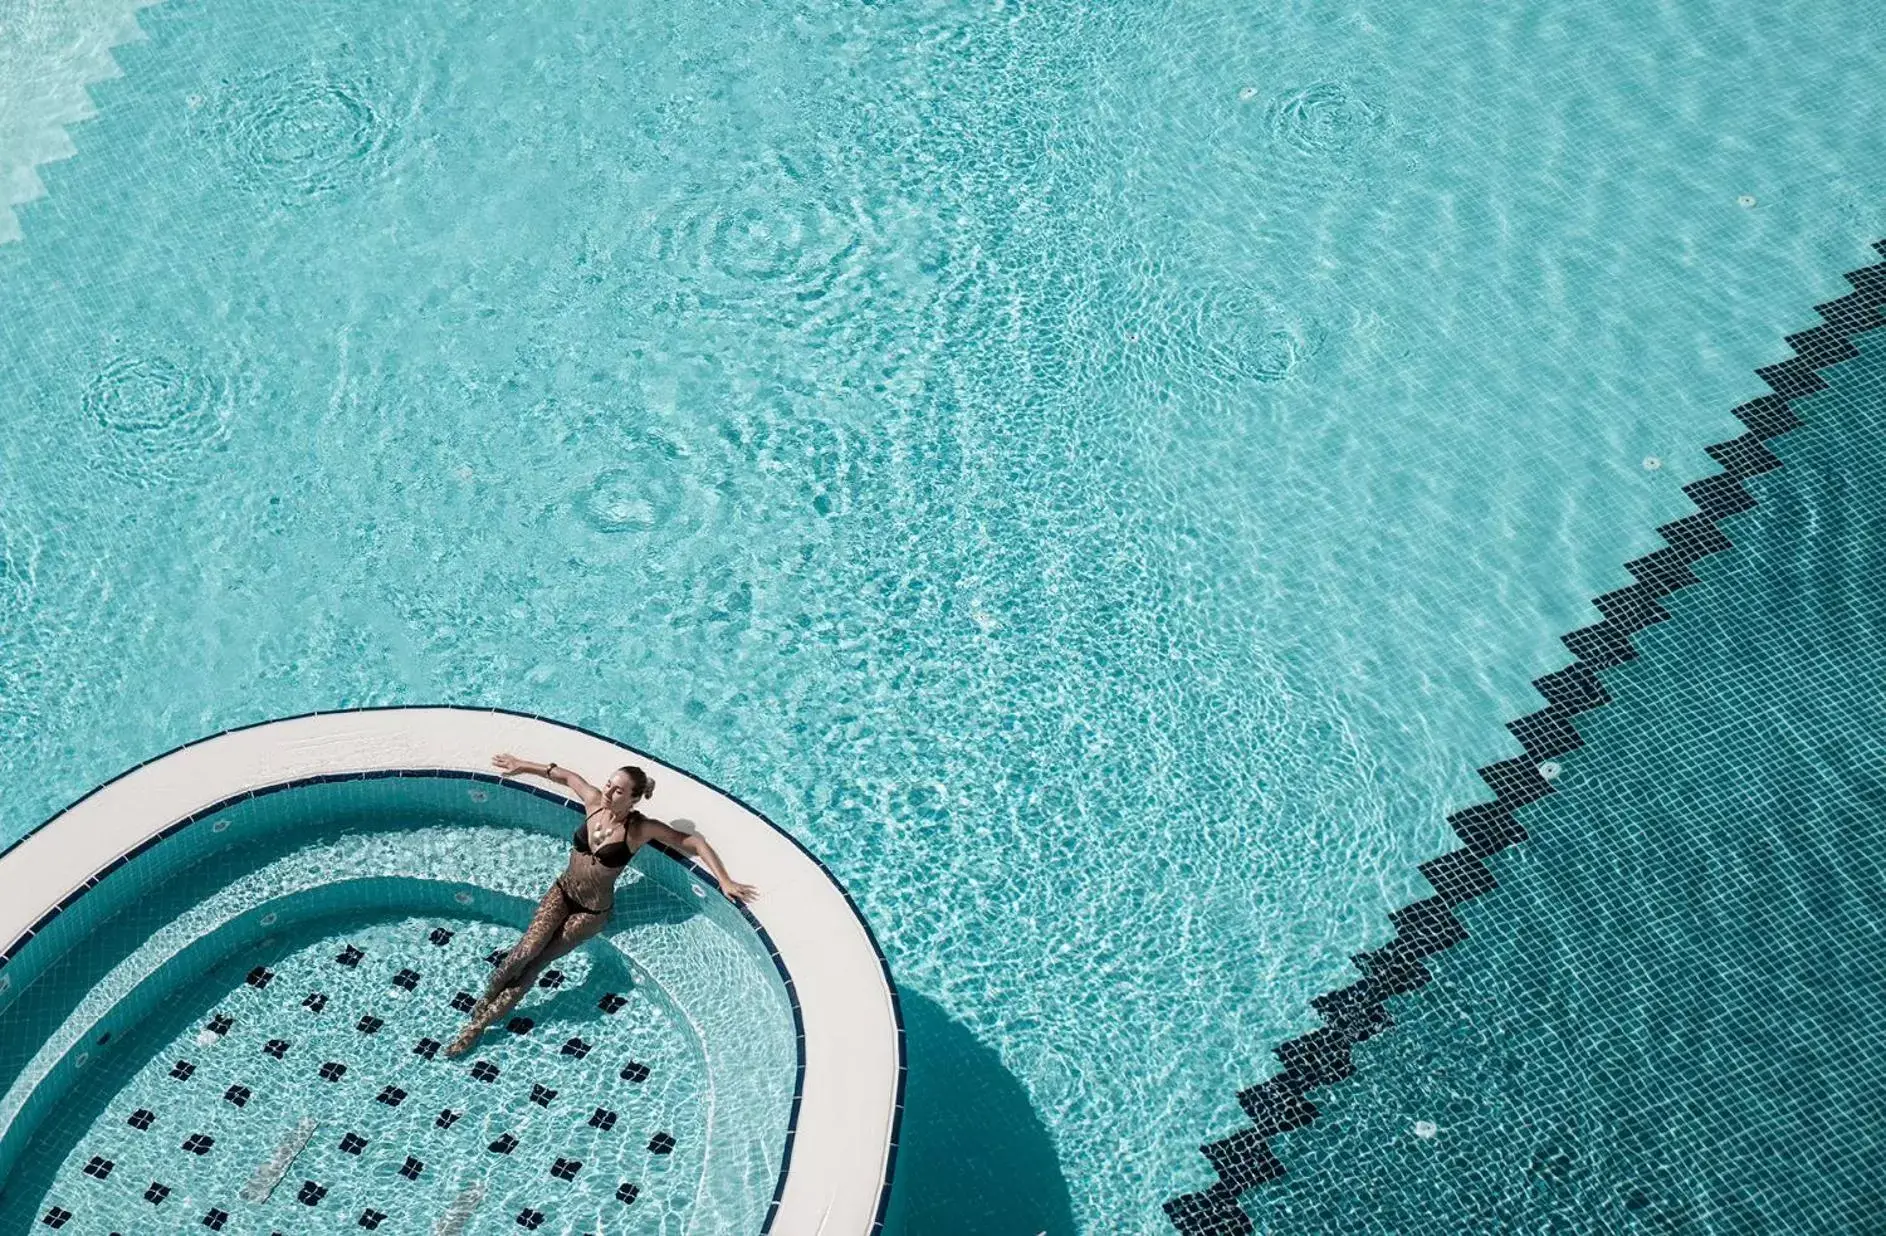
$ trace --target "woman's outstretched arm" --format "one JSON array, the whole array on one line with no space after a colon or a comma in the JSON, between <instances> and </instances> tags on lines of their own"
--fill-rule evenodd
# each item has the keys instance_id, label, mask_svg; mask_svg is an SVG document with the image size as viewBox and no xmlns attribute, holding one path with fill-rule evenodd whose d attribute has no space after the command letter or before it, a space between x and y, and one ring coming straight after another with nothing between
<instances>
[{"instance_id":1,"label":"woman's outstretched arm","mask_svg":"<svg viewBox=\"0 0 1886 1236\"><path fill-rule=\"evenodd\" d=\"M575 773L554 763L542 764L524 760L507 753L501 753L493 757L493 764L508 776L530 775L557 782L567 787L588 805L600 798L600 792L592 785Z\"/></svg>"},{"instance_id":2,"label":"woman's outstretched arm","mask_svg":"<svg viewBox=\"0 0 1886 1236\"><path fill-rule=\"evenodd\" d=\"M661 823L654 823L649 831L652 838L684 853L701 858L716 878L724 895L737 902L748 902L758 895L758 890L752 886L735 881L727 871L719 856L705 839L697 834L687 834Z\"/></svg>"}]
</instances>

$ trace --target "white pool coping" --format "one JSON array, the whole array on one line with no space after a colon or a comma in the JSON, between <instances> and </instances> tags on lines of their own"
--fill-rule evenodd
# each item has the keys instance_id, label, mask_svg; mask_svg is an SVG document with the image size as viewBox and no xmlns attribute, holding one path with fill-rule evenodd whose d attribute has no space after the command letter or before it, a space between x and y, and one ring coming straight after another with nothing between
<instances>
[{"instance_id":1,"label":"white pool coping","mask_svg":"<svg viewBox=\"0 0 1886 1236\"><path fill-rule=\"evenodd\" d=\"M803 1088L782 1192L769 1231L780 1236L867 1236L882 1229L900 1120L904 1063L901 1021L887 967L865 923L832 875L788 835L730 795L656 758L580 729L538 717L487 709L413 707L310 714L217 734L148 762L93 791L0 856L0 942L9 947L107 865L182 819L243 793L314 777L405 770L495 773L489 759L500 750L569 767L595 783L625 762L655 766L657 789L647 808L656 819L687 819L713 845L734 877L757 887L761 894L748 908L772 941L798 995L803 1028Z\"/></svg>"}]
</instances>

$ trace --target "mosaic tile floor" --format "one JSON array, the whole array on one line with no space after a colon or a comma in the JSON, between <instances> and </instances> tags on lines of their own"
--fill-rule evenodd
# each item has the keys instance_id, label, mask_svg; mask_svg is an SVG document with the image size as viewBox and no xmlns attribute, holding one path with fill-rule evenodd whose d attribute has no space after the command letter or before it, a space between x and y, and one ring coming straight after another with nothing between
<instances>
[{"instance_id":1,"label":"mosaic tile floor","mask_svg":"<svg viewBox=\"0 0 1886 1236\"><path fill-rule=\"evenodd\" d=\"M506 1026L494 1027L462 1061L440 1055L513 932L487 923L415 918L287 941L228 962L175 1004L171 1024L139 1028L115 1079L108 1062L66 1102L35 1144L39 1157L60 1156L32 1221L70 1234L208 1230L259 1234L364 1229L392 1233L449 1233L507 1229L611 1233L665 1230L664 1221L685 1210L701 1177L706 1105L698 1049L664 1003L637 988L616 957L588 948L558 961Z\"/></svg>"}]
</instances>

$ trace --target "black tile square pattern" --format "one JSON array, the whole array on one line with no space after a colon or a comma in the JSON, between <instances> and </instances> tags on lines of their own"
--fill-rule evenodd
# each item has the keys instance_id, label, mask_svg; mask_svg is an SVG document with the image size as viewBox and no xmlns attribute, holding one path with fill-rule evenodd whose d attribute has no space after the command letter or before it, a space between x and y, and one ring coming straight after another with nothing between
<instances>
[{"instance_id":1,"label":"black tile square pattern","mask_svg":"<svg viewBox=\"0 0 1886 1236\"><path fill-rule=\"evenodd\" d=\"M56 1229L62 1227L73 1218L73 1213L56 1206L52 1206L42 1218L42 1224Z\"/></svg>"},{"instance_id":2,"label":"black tile square pattern","mask_svg":"<svg viewBox=\"0 0 1886 1236\"><path fill-rule=\"evenodd\" d=\"M413 1049L413 1054L419 1055L428 1060L434 1059L442 1044L438 1041L428 1037L418 1040Z\"/></svg>"},{"instance_id":3,"label":"black tile square pattern","mask_svg":"<svg viewBox=\"0 0 1886 1236\"><path fill-rule=\"evenodd\" d=\"M553 989L560 987L566 978L563 971L556 969L548 969L539 978L537 984L538 988Z\"/></svg>"},{"instance_id":4,"label":"black tile square pattern","mask_svg":"<svg viewBox=\"0 0 1886 1236\"><path fill-rule=\"evenodd\" d=\"M581 1059L589 1054L591 1047L586 1041L579 1037L572 1037L561 1046L561 1054Z\"/></svg>"},{"instance_id":5,"label":"black tile square pattern","mask_svg":"<svg viewBox=\"0 0 1886 1236\"><path fill-rule=\"evenodd\" d=\"M449 943L454 936L453 932L442 927L433 929L429 934L428 938L433 945L443 947Z\"/></svg>"},{"instance_id":6,"label":"black tile square pattern","mask_svg":"<svg viewBox=\"0 0 1886 1236\"><path fill-rule=\"evenodd\" d=\"M372 1014L366 1014L356 1024L356 1030L364 1034L375 1034L385 1025L384 1020Z\"/></svg>"},{"instance_id":7,"label":"black tile square pattern","mask_svg":"<svg viewBox=\"0 0 1886 1236\"><path fill-rule=\"evenodd\" d=\"M369 1143L368 1139L350 1131L344 1135L337 1147L344 1153L352 1155L359 1155Z\"/></svg>"},{"instance_id":8,"label":"black tile square pattern","mask_svg":"<svg viewBox=\"0 0 1886 1236\"><path fill-rule=\"evenodd\" d=\"M487 1147L491 1152L508 1155L516 1148L519 1143L517 1138L512 1133L505 1133L490 1143Z\"/></svg>"},{"instance_id":9,"label":"black tile square pattern","mask_svg":"<svg viewBox=\"0 0 1886 1236\"><path fill-rule=\"evenodd\" d=\"M544 1107L548 1107L558 1094L556 1090L548 1088L539 1083L533 1083L530 1096L531 1102Z\"/></svg>"},{"instance_id":10,"label":"black tile square pattern","mask_svg":"<svg viewBox=\"0 0 1886 1236\"><path fill-rule=\"evenodd\" d=\"M290 1046L288 1041L277 1039L270 1039L261 1049L263 1053L279 1060L283 1059Z\"/></svg>"},{"instance_id":11,"label":"black tile square pattern","mask_svg":"<svg viewBox=\"0 0 1886 1236\"><path fill-rule=\"evenodd\" d=\"M639 1062L632 1061L623 1068L619 1075L622 1080L638 1083L644 1082L650 1076L650 1070L648 1066Z\"/></svg>"},{"instance_id":12,"label":"black tile square pattern","mask_svg":"<svg viewBox=\"0 0 1886 1236\"><path fill-rule=\"evenodd\" d=\"M101 1180L108 1178L114 1166L113 1161L97 1156L93 1156L83 1169L85 1174Z\"/></svg>"},{"instance_id":13,"label":"black tile square pattern","mask_svg":"<svg viewBox=\"0 0 1886 1236\"><path fill-rule=\"evenodd\" d=\"M639 1195L639 1186L633 1183L625 1182L620 1184L615 1194L617 1200L625 1204L633 1203Z\"/></svg>"},{"instance_id":14,"label":"black tile square pattern","mask_svg":"<svg viewBox=\"0 0 1886 1236\"><path fill-rule=\"evenodd\" d=\"M182 1144L181 1148L186 1151L200 1156L206 1154L214 1146L215 1140L213 1136L193 1132Z\"/></svg>"},{"instance_id":15,"label":"black tile square pattern","mask_svg":"<svg viewBox=\"0 0 1886 1236\"><path fill-rule=\"evenodd\" d=\"M225 1092L224 1097L225 1101L240 1108L246 1105L252 1096L252 1090L247 1086L236 1084L230 1086Z\"/></svg>"},{"instance_id":16,"label":"black tile square pattern","mask_svg":"<svg viewBox=\"0 0 1886 1236\"><path fill-rule=\"evenodd\" d=\"M202 1219L202 1225L220 1231L226 1225L230 1216L227 1211L212 1208Z\"/></svg>"},{"instance_id":17,"label":"black tile square pattern","mask_svg":"<svg viewBox=\"0 0 1886 1236\"><path fill-rule=\"evenodd\" d=\"M484 959L488 965L494 968L502 964L507 955L505 951L500 949L495 949L486 955Z\"/></svg>"},{"instance_id":18,"label":"black tile square pattern","mask_svg":"<svg viewBox=\"0 0 1886 1236\"><path fill-rule=\"evenodd\" d=\"M516 1224L529 1230L534 1230L541 1226L545 1220L543 1213L533 1209L527 1208L519 1213L516 1219Z\"/></svg>"},{"instance_id":19,"label":"black tile square pattern","mask_svg":"<svg viewBox=\"0 0 1886 1236\"><path fill-rule=\"evenodd\" d=\"M250 971L245 980L248 985L260 989L265 988L274 977L273 973L264 966L258 966Z\"/></svg>"},{"instance_id":20,"label":"black tile square pattern","mask_svg":"<svg viewBox=\"0 0 1886 1236\"><path fill-rule=\"evenodd\" d=\"M329 998L323 993L315 992L310 994L303 1000L303 1006L316 1013L323 1011Z\"/></svg>"},{"instance_id":21,"label":"black tile square pattern","mask_svg":"<svg viewBox=\"0 0 1886 1236\"><path fill-rule=\"evenodd\" d=\"M535 1024L533 1020L527 1017L513 1017L507 1023L507 1030L516 1035L526 1035L533 1029Z\"/></svg>"},{"instance_id":22,"label":"black tile square pattern","mask_svg":"<svg viewBox=\"0 0 1886 1236\"><path fill-rule=\"evenodd\" d=\"M127 1119L127 1124L142 1131L147 1130L155 1120L155 1114L149 1110L140 1108L133 1112Z\"/></svg>"},{"instance_id":23,"label":"black tile square pattern","mask_svg":"<svg viewBox=\"0 0 1886 1236\"><path fill-rule=\"evenodd\" d=\"M415 990L421 980L421 974L409 968L403 968L394 976L393 984L409 992Z\"/></svg>"},{"instance_id":24,"label":"black tile square pattern","mask_svg":"<svg viewBox=\"0 0 1886 1236\"><path fill-rule=\"evenodd\" d=\"M326 1195L328 1191L326 1187L309 1180L304 1180L297 1194L297 1200L303 1204L311 1207L317 1205Z\"/></svg>"},{"instance_id":25,"label":"black tile square pattern","mask_svg":"<svg viewBox=\"0 0 1886 1236\"><path fill-rule=\"evenodd\" d=\"M443 1109L435 1121L437 1128L448 1129L461 1118L462 1114L449 1109Z\"/></svg>"},{"instance_id":26,"label":"black tile square pattern","mask_svg":"<svg viewBox=\"0 0 1886 1236\"><path fill-rule=\"evenodd\" d=\"M558 1157L550 1169L550 1173L553 1177L567 1181L574 1179L582 1166L581 1160L574 1160Z\"/></svg>"},{"instance_id":27,"label":"black tile square pattern","mask_svg":"<svg viewBox=\"0 0 1886 1236\"><path fill-rule=\"evenodd\" d=\"M613 1129L618 1119L618 1113L599 1107L594 1110L588 1121L589 1126L605 1131Z\"/></svg>"},{"instance_id":28,"label":"black tile square pattern","mask_svg":"<svg viewBox=\"0 0 1886 1236\"><path fill-rule=\"evenodd\" d=\"M214 1034L221 1035L227 1034L234 1024L233 1018L226 1015L217 1014L206 1025L205 1029Z\"/></svg>"},{"instance_id":29,"label":"black tile square pattern","mask_svg":"<svg viewBox=\"0 0 1886 1236\"><path fill-rule=\"evenodd\" d=\"M425 1168L423 1162L409 1155L399 1170L400 1175L409 1180L416 1180Z\"/></svg>"},{"instance_id":30,"label":"black tile square pattern","mask_svg":"<svg viewBox=\"0 0 1886 1236\"><path fill-rule=\"evenodd\" d=\"M144 1194L145 1199L153 1204L161 1204L167 1197L171 1191L169 1186L153 1181L147 1188Z\"/></svg>"},{"instance_id":31,"label":"black tile square pattern","mask_svg":"<svg viewBox=\"0 0 1886 1236\"><path fill-rule=\"evenodd\" d=\"M612 992L606 994L598 1001L598 1007L606 1014L614 1014L627 1004L627 1000L616 993Z\"/></svg>"},{"instance_id":32,"label":"black tile square pattern","mask_svg":"<svg viewBox=\"0 0 1886 1236\"><path fill-rule=\"evenodd\" d=\"M336 963L342 966L351 968L356 967L365 956L364 951L350 943L335 959Z\"/></svg>"},{"instance_id":33,"label":"black tile square pattern","mask_svg":"<svg viewBox=\"0 0 1886 1236\"><path fill-rule=\"evenodd\" d=\"M358 1221L358 1227L369 1229L377 1229L386 1218L386 1214L368 1207L361 1215Z\"/></svg>"},{"instance_id":34,"label":"black tile square pattern","mask_svg":"<svg viewBox=\"0 0 1886 1236\"><path fill-rule=\"evenodd\" d=\"M470 1012L474 1007L476 1002L474 997L469 992L459 991L451 999L451 1007L458 1012Z\"/></svg>"},{"instance_id":35,"label":"black tile square pattern","mask_svg":"<svg viewBox=\"0 0 1886 1236\"><path fill-rule=\"evenodd\" d=\"M379 1103L392 1107L398 1107L407 1096L407 1092L402 1088L392 1085L387 1085L379 1094L376 1099Z\"/></svg>"},{"instance_id":36,"label":"black tile square pattern","mask_svg":"<svg viewBox=\"0 0 1886 1236\"><path fill-rule=\"evenodd\" d=\"M665 1132L658 1132L648 1144L648 1148L653 1154L664 1155L672 1152L676 1145L675 1139L669 1134Z\"/></svg>"},{"instance_id":37,"label":"black tile square pattern","mask_svg":"<svg viewBox=\"0 0 1886 1236\"><path fill-rule=\"evenodd\" d=\"M487 1083L495 1081L500 1074L500 1069L486 1060L480 1060L474 1063L470 1071L473 1078L479 1081Z\"/></svg>"},{"instance_id":38,"label":"black tile square pattern","mask_svg":"<svg viewBox=\"0 0 1886 1236\"><path fill-rule=\"evenodd\" d=\"M322 1079L331 1082L337 1082L346 1074L347 1066L343 1063L332 1061L322 1063L318 1071Z\"/></svg>"},{"instance_id":39,"label":"black tile square pattern","mask_svg":"<svg viewBox=\"0 0 1886 1236\"><path fill-rule=\"evenodd\" d=\"M195 1065L185 1060L178 1060L170 1071L170 1076L178 1080L189 1080L195 1072Z\"/></svg>"}]
</instances>

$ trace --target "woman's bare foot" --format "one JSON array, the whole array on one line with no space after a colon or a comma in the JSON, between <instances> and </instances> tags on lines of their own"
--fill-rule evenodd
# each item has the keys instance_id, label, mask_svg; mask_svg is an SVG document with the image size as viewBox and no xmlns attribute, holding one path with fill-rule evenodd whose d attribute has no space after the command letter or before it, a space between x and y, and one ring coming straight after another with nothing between
<instances>
[{"instance_id":1,"label":"woman's bare foot","mask_svg":"<svg viewBox=\"0 0 1886 1236\"><path fill-rule=\"evenodd\" d=\"M457 1057L467 1053L477 1041L482 1032L482 1028L474 1024L466 1027L457 1038L444 1048L444 1054L449 1057Z\"/></svg>"}]
</instances>

